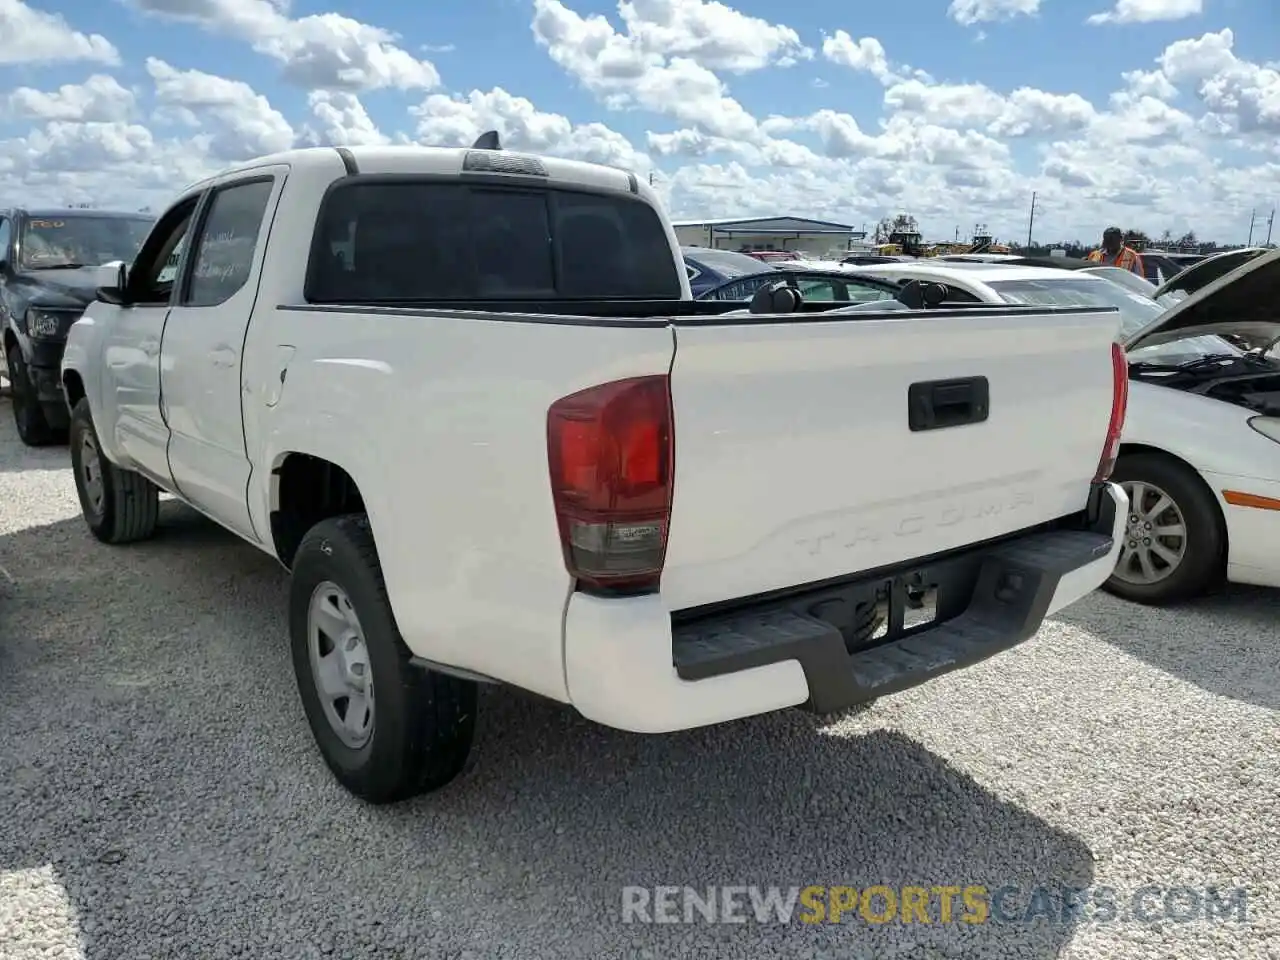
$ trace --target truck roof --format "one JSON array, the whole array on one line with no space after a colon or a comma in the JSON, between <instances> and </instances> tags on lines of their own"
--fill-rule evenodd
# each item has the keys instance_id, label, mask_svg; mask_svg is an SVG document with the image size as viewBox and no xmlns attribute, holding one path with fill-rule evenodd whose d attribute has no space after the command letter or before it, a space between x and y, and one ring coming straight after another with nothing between
<instances>
[{"instance_id":1,"label":"truck roof","mask_svg":"<svg viewBox=\"0 0 1280 960\"><path fill-rule=\"evenodd\" d=\"M549 185L622 190L657 204L657 195L642 178L622 168L530 153L471 147L439 147L416 145L390 145L385 146L313 147L295 149L265 156L225 169L219 173L189 186L188 190L194 190L223 177L275 165L285 165L306 171L331 168L337 153L349 174L383 174L457 176L467 173L504 173L547 178Z\"/></svg>"}]
</instances>

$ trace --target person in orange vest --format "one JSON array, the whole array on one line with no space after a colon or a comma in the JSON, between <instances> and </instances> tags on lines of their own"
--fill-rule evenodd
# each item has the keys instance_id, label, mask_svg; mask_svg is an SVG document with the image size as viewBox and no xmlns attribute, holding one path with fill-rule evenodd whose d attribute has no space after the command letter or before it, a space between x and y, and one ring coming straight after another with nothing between
<instances>
[{"instance_id":1,"label":"person in orange vest","mask_svg":"<svg viewBox=\"0 0 1280 960\"><path fill-rule=\"evenodd\" d=\"M1145 276L1143 261L1138 252L1124 243L1123 234L1119 227L1111 226L1106 229L1103 234L1101 247L1091 252L1086 259L1092 262L1118 267L1129 270L1139 276Z\"/></svg>"}]
</instances>

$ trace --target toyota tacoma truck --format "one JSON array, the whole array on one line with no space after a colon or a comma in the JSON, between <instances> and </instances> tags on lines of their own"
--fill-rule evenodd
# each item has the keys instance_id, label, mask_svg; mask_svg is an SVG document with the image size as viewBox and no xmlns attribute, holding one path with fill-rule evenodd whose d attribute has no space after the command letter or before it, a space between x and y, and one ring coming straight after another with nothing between
<instances>
[{"instance_id":1,"label":"toyota tacoma truck","mask_svg":"<svg viewBox=\"0 0 1280 960\"><path fill-rule=\"evenodd\" d=\"M442 787L460 772L472 744L479 683L501 682L571 705L588 719L633 733L682 730L795 706L826 714L905 689L1007 650L1035 633L1046 616L1097 588L1114 568L1125 517L1124 493L1108 481L1123 421L1128 381L1115 310L888 302L841 307L768 287L744 304L693 301L674 231L650 187L626 170L504 151L492 136L469 148L308 148L254 160L187 189L159 218L138 254L71 329L62 365L75 480L88 529L108 545L140 541L156 530L159 491L166 491L278 560L290 573L288 629L301 702L323 759L348 791L375 804Z\"/></svg>"}]
</instances>

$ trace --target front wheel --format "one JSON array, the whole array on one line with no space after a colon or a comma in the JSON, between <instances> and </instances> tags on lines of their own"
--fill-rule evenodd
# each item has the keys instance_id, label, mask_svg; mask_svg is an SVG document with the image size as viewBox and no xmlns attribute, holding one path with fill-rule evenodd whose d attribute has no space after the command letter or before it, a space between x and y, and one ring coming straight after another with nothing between
<instances>
[{"instance_id":1,"label":"front wheel","mask_svg":"<svg viewBox=\"0 0 1280 960\"><path fill-rule=\"evenodd\" d=\"M1192 599L1208 590L1220 579L1225 567L1226 533L1221 511L1209 488L1191 468L1168 455L1144 452L1121 456L1110 479L1122 486L1130 501L1120 556L1113 574L1103 586L1109 592L1140 604L1159 605Z\"/></svg>"},{"instance_id":2,"label":"front wheel","mask_svg":"<svg viewBox=\"0 0 1280 960\"><path fill-rule=\"evenodd\" d=\"M49 423L39 400L36 389L19 348L15 344L7 351L6 362L10 382L11 404L18 436L24 445L32 447L43 447L62 441L63 435Z\"/></svg>"},{"instance_id":3,"label":"front wheel","mask_svg":"<svg viewBox=\"0 0 1280 960\"><path fill-rule=\"evenodd\" d=\"M366 516L353 514L321 521L306 534L293 561L289 605L290 638L296 679L303 706L319 750L332 773L349 792L373 804L392 803L445 786L459 774L470 752L474 733L477 697L476 683L415 667L392 616L372 534Z\"/></svg>"},{"instance_id":4,"label":"front wheel","mask_svg":"<svg viewBox=\"0 0 1280 960\"><path fill-rule=\"evenodd\" d=\"M158 522L159 492L157 487L140 474L115 466L102 453L87 398L81 398L72 411L70 430L70 452L77 491L86 523L95 537L105 543L119 545L147 539L154 534Z\"/></svg>"}]
</instances>

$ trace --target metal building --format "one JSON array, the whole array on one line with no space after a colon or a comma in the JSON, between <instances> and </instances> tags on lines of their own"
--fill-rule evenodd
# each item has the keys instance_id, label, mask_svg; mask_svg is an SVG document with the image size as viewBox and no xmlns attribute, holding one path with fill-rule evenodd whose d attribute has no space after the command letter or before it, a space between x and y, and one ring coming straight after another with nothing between
<instances>
[{"instance_id":1,"label":"metal building","mask_svg":"<svg viewBox=\"0 0 1280 960\"><path fill-rule=\"evenodd\" d=\"M866 232L850 225L798 217L779 216L775 217L722 219L672 222L681 246L697 246L748 252L775 250L795 251L815 255L869 248L865 241Z\"/></svg>"}]
</instances>

